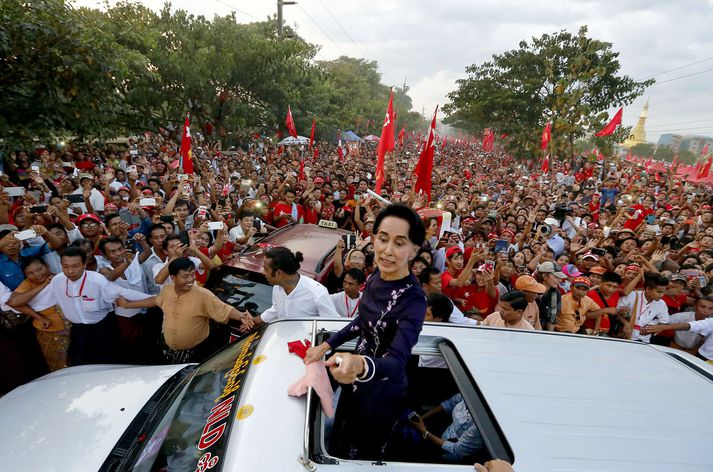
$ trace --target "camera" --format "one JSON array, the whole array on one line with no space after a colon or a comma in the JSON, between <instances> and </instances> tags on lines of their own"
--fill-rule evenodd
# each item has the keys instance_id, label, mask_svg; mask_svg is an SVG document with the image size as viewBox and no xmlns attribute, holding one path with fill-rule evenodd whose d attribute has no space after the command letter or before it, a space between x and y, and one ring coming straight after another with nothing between
<instances>
[{"instance_id":1,"label":"camera","mask_svg":"<svg viewBox=\"0 0 713 472\"><path fill-rule=\"evenodd\" d=\"M538 228L538 232L543 233L541 234L547 235L551 233L551 227L548 225L543 225Z\"/></svg>"}]
</instances>

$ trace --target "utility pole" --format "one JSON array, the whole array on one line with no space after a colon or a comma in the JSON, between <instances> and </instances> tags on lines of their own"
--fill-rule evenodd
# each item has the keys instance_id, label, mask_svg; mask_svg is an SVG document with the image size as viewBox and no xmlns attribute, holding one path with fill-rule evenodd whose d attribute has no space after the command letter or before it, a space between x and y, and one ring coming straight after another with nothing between
<instances>
[{"instance_id":1,"label":"utility pole","mask_svg":"<svg viewBox=\"0 0 713 472\"><path fill-rule=\"evenodd\" d=\"M283 34L283 5L295 5L296 1L277 0L277 27L278 37L282 38Z\"/></svg>"}]
</instances>

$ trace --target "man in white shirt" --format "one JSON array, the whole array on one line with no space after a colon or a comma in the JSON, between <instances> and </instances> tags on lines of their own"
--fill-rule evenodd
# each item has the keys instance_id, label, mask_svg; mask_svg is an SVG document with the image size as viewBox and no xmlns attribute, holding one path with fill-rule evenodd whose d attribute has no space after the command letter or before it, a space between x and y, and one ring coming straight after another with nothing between
<instances>
[{"instance_id":1,"label":"man in white shirt","mask_svg":"<svg viewBox=\"0 0 713 472\"><path fill-rule=\"evenodd\" d=\"M646 326L664 323L665 324L669 322L668 308L662 298L666 291L668 286L668 280L659 274L655 274L646 278L644 289L643 291L632 291L628 296L620 298L617 307L620 308L628 308L630 315L630 319L627 325L623 329L625 333L631 333L631 339L635 341L650 342L651 335L641 333L642 328Z\"/></svg>"},{"instance_id":2,"label":"man in white shirt","mask_svg":"<svg viewBox=\"0 0 713 472\"><path fill-rule=\"evenodd\" d=\"M263 263L263 272L269 284L273 285L272 306L259 315L252 318L251 322L243 321L243 325L247 328L289 317L338 317L337 313L327 290L322 284L298 273L302 260L302 254L298 252L294 254L288 249L284 247L275 247L267 250Z\"/></svg>"},{"instance_id":3,"label":"man in white shirt","mask_svg":"<svg viewBox=\"0 0 713 472\"><path fill-rule=\"evenodd\" d=\"M143 300L150 295L123 288L108 280L99 273L85 270L87 255L83 250L77 247L69 247L62 254L62 273L53 277L45 287L40 286L19 295L14 303L18 306L28 304L36 311L41 311L58 304L65 318L72 323L68 356L69 363L73 366L86 364L115 363L117 354L116 341L117 331L113 303L120 296L130 300Z\"/></svg>"},{"instance_id":4,"label":"man in white shirt","mask_svg":"<svg viewBox=\"0 0 713 472\"><path fill-rule=\"evenodd\" d=\"M160 224L155 224L150 227L148 241L151 248L147 259L141 265L143 270L148 292L150 295L157 295L161 289L155 282L154 278L153 267L157 264L164 264L167 260L167 254L163 247L163 243L167 237L168 234L164 226Z\"/></svg>"},{"instance_id":5,"label":"man in white shirt","mask_svg":"<svg viewBox=\"0 0 713 472\"><path fill-rule=\"evenodd\" d=\"M89 191L89 199L92 209L97 213L103 213L105 200L104 195L98 190L92 187L94 180L93 176L90 174L80 174L80 187L71 193L74 194L83 195L85 191ZM83 202L71 204L71 207L79 209L82 214L88 213L87 205Z\"/></svg>"},{"instance_id":6,"label":"man in white shirt","mask_svg":"<svg viewBox=\"0 0 713 472\"><path fill-rule=\"evenodd\" d=\"M195 245L195 241L191 241L190 247L185 246L178 235L173 234L166 237L162 244L167 254L167 258L164 262L158 263L152 266L152 272L156 286L162 288L166 285L171 283L168 267L169 263L174 260L181 257L187 257L193 262L196 267L196 275L202 275L206 271L212 269L214 265L210 258L198 250Z\"/></svg>"},{"instance_id":7,"label":"man in white shirt","mask_svg":"<svg viewBox=\"0 0 713 472\"><path fill-rule=\"evenodd\" d=\"M694 321L701 321L713 316L713 298L707 297L697 299L695 306L695 311L683 312L677 313L670 316L670 324L679 324L688 323ZM689 330L676 331L674 338L675 346L673 345L670 347L678 347L693 353L700 347L704 339L699 333Z\"/></svg>"},{"instance_id":8,"label":"man in white shirt","mask_svg":"<svg viewBox=\"0 0 713 472\"><path fill-rule=\"evenodd\" d=\"M358 312L358 307L360 303L362 294L360 288L366 279L364 272L353 268L346 272L342 285L343 291L330 295L332 301L335 309L339 316L350 318L354 317Z\"/></svg>"},{"instance_id":9,"label":"man in white shirt","mask_svg":"<svg viewBox=\"0 0 713 472\"><path fill-rule=\"evenodd\" d=\"M704 337L703 342L697 350L699 357L713 364L713 316L713 297L710 296L699 299L696 306L696 312L698 314L699 304L703 303L707 312L711 313L709 316L703 319L680 323L652 325L642 328L642 334L649 335L668 330L673 330L677 334L680 332L690 332Z\"/></svg>"}]
</instances>

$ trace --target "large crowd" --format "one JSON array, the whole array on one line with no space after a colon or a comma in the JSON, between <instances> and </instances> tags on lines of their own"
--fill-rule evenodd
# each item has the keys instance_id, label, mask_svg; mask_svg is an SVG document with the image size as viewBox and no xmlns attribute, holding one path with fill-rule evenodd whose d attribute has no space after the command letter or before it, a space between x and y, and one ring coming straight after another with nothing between
<instances>
[{"instance_id":1,"label":"large crowd","mask_svg":"<svg viewBox=\"0 0 713 472\"><path fill-rule=\"evenodd\" d=\"M1 393L48 371L92 362L159 363L200 359L193 350L209 336L206 323L197 326L169 314L177 302L161 292L170 283L208 287L225 272L224 264L264 235L289 224L316 224L321 220L334 221L338 227L354 232L353 244L342 238L337 246L333 271L325 287L308 287L312 294L327 288L333 304L313 313L354 317L364 284L376 267L371 230L378 213L391 203L403 203L418 211L426 229L425 241L409 265L428 297L427 319L466 324L545 330L614 337L673 346L712 361L711 327L704 320L713 314L710 279L713 275L713 190L677 179L674 169L656 173L628 160L576 157L554 161L546 174L534 159L516 159L500 150L485 153L477 143L440 145L434 163L431 198L414 191L413 173L422 143L412 137L386 157L386 180L379 196L374 193L376 145L352 142L341 154L330 142L307 146L278 146L268 138L246 137L228 151L213 143L193 143L194 174L184 174L177 141L164 134L148 134L122 145L74 145L61 150L41 149L8 153L4 156L0 198L0 278L3 304L0 345L4 357ZM274 307L266 314L205 308L214 322L233 320L244 329L291 314ZM267 281L288 289L296 258L277 253L273 264L288 268ZM680 331L664 330L660 325L690 323ZM192 272L185 282L177 281L177 274Z\"/></svg>"}]
</instances>

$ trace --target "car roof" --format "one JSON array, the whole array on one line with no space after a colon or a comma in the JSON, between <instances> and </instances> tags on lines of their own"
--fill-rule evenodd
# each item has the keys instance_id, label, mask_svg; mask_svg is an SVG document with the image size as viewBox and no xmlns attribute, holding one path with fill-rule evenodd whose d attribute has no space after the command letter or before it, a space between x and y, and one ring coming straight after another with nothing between
<instances>
[{"instance_id":1,"label":"car roof","mask_svg":"<svg viewBox=\"0 0 713 472\"><path fill-rule=\"evenodd\" d=\"M610 339L553 333L426 323L415 351L430 341L447 340L456 348L514 453L515 465L527 470L616 470L639 471L664 470L675 462L677 471L713 470L713 455L709 446L713 438L713 407L709 400L713 392L710 369L702 374L664 352L644 344ZM304 374L300 359L287 351L286 342L311 337L312 320L283 320L270 325L256 354L266 356L266 360L252 368L240 403L254 406L253 416L231 432L229 462L238 470L300 470L295 456L302 450L305 400L287 397L285 389ZM316 327L330 331L342 328L346 321L318 319ZM339 470L359 470L360 465L341 460ZM411 470L418 464L390 464L393 470ZM442 467L431 463L428 470L436 470ZM695 363L697 359L683 353Z\"/></svg>"},{"instance_id":2,"label":"car roof","mask_svg":"<svg viewBox=\"0 0 713 472\"><path fill-rule=\"evenodd\" d=\"M225 263L226 266L251 272L261 272L266 251L272 247L283 246L294 252L301 252L304 259L301 265L300 273L314 279L324 267L324 262L333 251L340 237L344 234L354 234L345 230L327 228L311 224L293 224L280 229L263 238L247 251L236 258L232 259Z\"/></svg>"}]
</instances>

